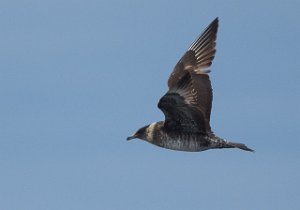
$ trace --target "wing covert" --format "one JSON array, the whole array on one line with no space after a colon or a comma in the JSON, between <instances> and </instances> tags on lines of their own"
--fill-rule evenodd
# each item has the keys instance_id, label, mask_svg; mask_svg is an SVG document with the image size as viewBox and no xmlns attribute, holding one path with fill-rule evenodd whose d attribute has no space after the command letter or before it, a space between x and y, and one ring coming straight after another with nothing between
<instances>
[{"instance_id":1,"label":"wing covert","mask_svg":"<svg viewBox=\"0 0 300 210\"><path fill-rule=\"evenodd\" d=\"M197 92L194 87L192 78L190 74L186 74L177 84L177 85L172 87L159 101L158 106L163 112L165 116L165 125L167 128L179 130L187 132L191 132L206 133L211 130L208 122L205 118L204 112L198 107L198 99Z\"/></svg>"}]
</instances>

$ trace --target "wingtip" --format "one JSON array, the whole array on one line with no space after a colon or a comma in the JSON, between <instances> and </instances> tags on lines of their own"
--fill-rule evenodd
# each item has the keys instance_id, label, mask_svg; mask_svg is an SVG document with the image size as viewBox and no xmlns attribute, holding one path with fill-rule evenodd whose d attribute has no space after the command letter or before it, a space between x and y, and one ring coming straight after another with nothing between
<instances>
[{"instance_id":1,"label":"wingtip","mask_svg":"<svg viewBox=\"0 0 300 210\"><path fill-rule=\"evenodd\" d=\"M219 17L216 17L211 23L210 25L213 26L218 26L219 24Z\"/></svg>"}]
</instances>

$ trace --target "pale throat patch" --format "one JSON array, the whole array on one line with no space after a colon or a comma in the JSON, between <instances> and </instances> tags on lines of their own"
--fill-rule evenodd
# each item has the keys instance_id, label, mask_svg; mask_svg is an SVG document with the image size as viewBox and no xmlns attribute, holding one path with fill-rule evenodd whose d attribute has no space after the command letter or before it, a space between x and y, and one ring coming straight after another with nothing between
<instances>
[{"instance_id":1,"label":"pale throat patch","mask_svg":"<svg viewBox=\"0 0 300 210\"><path fill-rule=\"evenodd\" d=\"M151 124L150 124L148 128L147 129L147 135L149 140L153 140L155 126L156 124L156 122L155 122Z\"/></svg>"}]
</instances>

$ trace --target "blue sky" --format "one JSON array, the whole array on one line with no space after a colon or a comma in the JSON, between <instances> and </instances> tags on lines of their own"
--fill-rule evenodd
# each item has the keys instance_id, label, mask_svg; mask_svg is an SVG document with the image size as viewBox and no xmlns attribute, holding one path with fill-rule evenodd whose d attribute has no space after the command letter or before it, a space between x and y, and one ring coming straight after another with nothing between
<instances>
[{"instance_id":1,"label":"blue sky","mask_svg":"<svg viewBox=\"0 0 300 210\"><path fill-rule=\"evenodd\" d=\"M300 205L300 140L299 128L300 112L300 47L299 43L300 31L300 4L299 0L279 1L264 0L244 1L161 1L157 0L147 1L78 1L44 1L30 0L26 1L2 0L0 4L0 117L0 209L11 210L58 210L105 209L109 210L140 209L231 209L299 209ZM239 150L214 150L198 153L178 152L162 149L141 141L126 142L126 137L143 125L164 119L163 115L157 107L158 100L167 90L166 82L175 64L192 42L215 17L219 17L220 23L217 41L217 53L210 73L214 91L214 97L211 124L216 134L222 137L244 143L257 151L253 154Z\"/></svg>"}]
</instances>

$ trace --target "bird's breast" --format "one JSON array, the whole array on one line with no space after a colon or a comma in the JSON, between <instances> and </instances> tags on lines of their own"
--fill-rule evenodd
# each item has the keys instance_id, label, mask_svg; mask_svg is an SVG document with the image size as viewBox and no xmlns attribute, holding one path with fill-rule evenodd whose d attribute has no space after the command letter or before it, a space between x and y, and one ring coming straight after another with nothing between
<instances>
[{"instance_id":1,"label":"bird's breast","mask_svg":"<svg viewBox=\"0 0 300 210\"><path fill-rule=\"evenodd\" d=\"M156 136L151 143L164 148L175 150L185 151L189 151L193 152L206 150L210 148L210 142L209 137L201 134L180 133L172 132L165 132L161 131L160 134Z\"/></svg>"}]
</instances>

